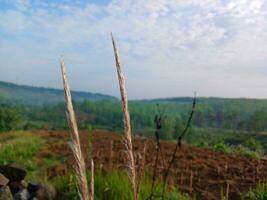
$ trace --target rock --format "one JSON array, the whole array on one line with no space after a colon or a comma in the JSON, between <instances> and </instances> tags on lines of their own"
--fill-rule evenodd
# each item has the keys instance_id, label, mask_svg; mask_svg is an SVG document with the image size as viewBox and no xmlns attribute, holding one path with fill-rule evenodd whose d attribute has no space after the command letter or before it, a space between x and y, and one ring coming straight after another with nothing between
<instances>
[{"instance_id":1,"label":"rock","mask_svg":"<svg viewBox=\"0 0 267 200\"><path fill-rule=\"evenodd\" d=\"M39 187L39 185L35 183L29 183L27 188L30 194L35 194Z\"/></svg>"},{"instance_id":2,"label":"rock","mask_svg":"<svg viewBox=\"0 0 267 200\"><path fill-rule=\"evenodd\" d=\"M28 200L30 197L30 195L27 189L23 189L21 190L17 193L14 195L14 200Z\"/></svg>"},{"instance_id":3,"label":"rock","mask_svg":"<svg viewBox=\"0 0 267 200\"><path fill-rule=\"evenodd\" d=\"M18 181L20 182L9 182L9 184L8 185L10 189L12 194L18 193L20 191L24 189L26 189L26 188L23 183L23 181Z\"/></svg>"},{"instance_id":4,"label":"rock","mask_svg":"<svg viewBox=\"0 0 267 200\"><path fill-rule=\"evenodd\" d=\"M4 176L4 175L0 173L0 188L2 186L6 186L8 184L9 180L9 179Z\"/></svg>"},{"instance_id":5,"label":"rock","mask_svg":"<svg viewBox=\"0 0 267 200\"><path fill-rule=\"evenodd\" d=\"M54 187L50 185L44 184L38 184L38 188L35 193L33 197L35 197L39 200L52 200L56 198L56 191Z\"/></svg>"},{"instance_id":6,"label":"rock","mask_svg":"<svg viewBox=\"0 0 267 200\"><path fill-rule=\"evenodd\" d=\"M8 186L4 186L0 188L0 200L13 200L13 199L12 195Z\"/></svg>"},{"instance_id":7,"label":"rock","mask_svg":"<svg viewBox=\"0 0 267 200\"><path fill-rule=\"evenodd\" d=\"M19 166L13 164L11 165L0 165L0 173L1 173L11 181L13 182L20 181L24 179L27 173L25 169Z\"/></svg>"},{"instance_id":8,"label":"rock","mask_svg":"<svg viewBox=\"0 0 267 200\"><path fill-rule=\"evenodd\" d=\"M25 180L23 180L20 182L23 187L26 188L27 188L28 184Z\"/></svg>"}]
</instances>

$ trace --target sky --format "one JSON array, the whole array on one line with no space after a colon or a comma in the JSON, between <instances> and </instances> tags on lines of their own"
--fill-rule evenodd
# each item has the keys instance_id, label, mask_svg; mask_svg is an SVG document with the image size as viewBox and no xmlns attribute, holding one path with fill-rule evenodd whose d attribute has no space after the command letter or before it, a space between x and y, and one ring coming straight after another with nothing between
<instances>
[{"instance_id":1,"label":"sky","mask_svg":"<svg viewBox=\"0 0 267 200\"><path fill-rule=\"evenodd\" d=\"M116 39L125 76L129 99L142 99L168 97L193 96L195 90L200 96L263 98L267 98L267 0L99 0L0 0L0 80L29 85L62 88L59 60L62 54L64 57L71 89L76 90L102 93L119 96L119 89L110 35L112 31Z\"/></svg>"}]
</instances>

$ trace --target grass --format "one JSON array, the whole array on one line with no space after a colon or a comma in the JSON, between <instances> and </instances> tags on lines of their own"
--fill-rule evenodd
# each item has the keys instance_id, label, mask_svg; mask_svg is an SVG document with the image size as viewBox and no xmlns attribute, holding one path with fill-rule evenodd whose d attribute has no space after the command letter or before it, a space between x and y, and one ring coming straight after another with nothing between
<instances>
[{"instance_id":1,"label":"grass","mask_svg":"<svg viewBox=\"0 0 267 200\"><path fill-rule=\"evenodd\" d=\"M77 190L77 185L75 175L72 174L68 174L68 175L61 177L60 176L56 177L52 180L51 181L52 184L56 189L58 193L58 200L62 199L71 200L76 200L80 199Z\"/></svg>"},{"instance_id":2,"label":"grass","mask_svg":"<svg viewBox=\"0 0 267 200\"><path fill-rule=\"evenodd\" d=\"M96 171L95 176L95 200L132 200L133 198L131 186L129 182L128 176L126 172L114 171L107 173L99 171ZM60 193L59 196L61 197L58 199L64 199L68 200L69 199L78 200L78 195L76 189L76 181L74 175L70 174L64 177L58 177L53 180L53 184ZM180 193L177 189L173 188L169 188L165 198L167 200L193 200L189 196ZM149 196L150 192L151 183L149 178L145 177L142 182L139 197L140 200L146 199ZM160 192L162 188L162 183L157 184L156 192Z\"/></svg>"},{"instance_id":3,"label":"grass","mask_svg":"<svg viewBox=\"0 0 267 200\"><path fill-rule=\"evenodd\" d=\"M257 185L255 189L251 189L248 193L246 193L243 197L244 200L266 200L267 198L267 182L262 182Z\"/></svg>"},{"instance_id":4,"label":"grass","mask_svg":"<svg viewBox=\"0 0 267 200\"><path fill-rule=\"evenodd\" d=\"M47 148L46 140L36 136L32 133L27 131L14 131L0 134L0 164L6 164L16 162L16 163L25 167L28 173L26 177L26 181L31 182L46 182L53 185L59 193L58 200L62 199L71 200L78 200L79 198L77 191L77 183L75 175L70 172L65 176L57 176L51 179L47 177L46 171L49 167L65 163L65 157L51 156L44 158L40 158L38 166L33 159L34 155L43 148ZM123 171L112 171L107 173L100 171L95 171L95 200L132 200L132 191L127 172ZM191 200L191 198L186 195L181 194L176 188L168 188L165 200ZM140 200L145 199L150 195L151 179L144 177L141 183L140 196L139 194ZM159 193L162 189L162 184L158 181L156 191Z\"/></svg>"},{"instance_id":5,"label":"grass","mask_svg":"<svg viewBox=\"0 0 267 200\"><path fill-rule=\"evenodd\" d=\"M242 156L249 158L260 159L264 156L261 150L252 149L248 147L240 145L236 147L230 146L226 144L222 141L213 146L213 150L226 153L236 153Z\"/></svg>"},{"instance_id":6,"label":"grass","mask_svg":"<svg viewBox=\"0 0 267 200\"><path fill-rule=\"evenodd\" d=\"M222 142L228 146L235 146L242 145L242 146L247 148L252 151L256 151L261 154L267 154L267 139L266 135L262 134L256 134L252 132L242 131L238 131L225 129L213 128L194 128L194 131L190 132L190 134L186 135L186 142L193 145L200 147L203 147L214 146L221 142Z\"/></svg>"},{"instance_id":7,"label":"grass","mask_svg":"<svg viewBox=\"0 0 267 200\"><path fill-rule=\"evenodd\" d=\"M15 160L16 164L24 166L27 170L28 174L26 178L29 180L36 178L37 167L32 160L32 158L37 151L44 145L45 141L42 139L29 132L18 131L16 132L12 132L2 133L0 136L0 164L10 164L14 162Z\"/></svg>"}]
</instances>

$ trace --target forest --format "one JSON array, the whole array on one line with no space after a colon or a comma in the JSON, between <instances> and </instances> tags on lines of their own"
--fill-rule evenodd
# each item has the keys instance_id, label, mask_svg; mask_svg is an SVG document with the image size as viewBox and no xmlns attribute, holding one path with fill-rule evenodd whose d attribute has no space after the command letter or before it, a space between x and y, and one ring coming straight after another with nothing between
<instances>
[{"instance_id":1,"label":"forest","mask_svg":"<svg viewBox=\"0 0 267 200\"><path fill-rule=\"evenodd\" d=\"M196 129L215 129L226 130L234 132L241 131L245 133L255 133L262 132L267 130L267 100L237 99L203 98L197 98L197 105L190 131L192 132ZM130 101L129 107L130 107L132 126L135 134L143 135L149 137L154 135L154 117L157 113L159 109L164 111L163 129L160 137L163 139L175 139L177 135L184 127L190 111L193 98L177 98L175 99L141 100L137 101ZM15 103L11 102L7 103L1 103L0 114L0 131L6 131L12 129L22 129L26 130L31 129L65 129L68 127L64 112L64 103L45 105L35 105ZM89 127L96 129L101 129L122 132L123 125L121 120L122 115L119 101L100 100L102 101L74 101L74 105L80 129L85 129Z\"/></svg>"}]
</instances>

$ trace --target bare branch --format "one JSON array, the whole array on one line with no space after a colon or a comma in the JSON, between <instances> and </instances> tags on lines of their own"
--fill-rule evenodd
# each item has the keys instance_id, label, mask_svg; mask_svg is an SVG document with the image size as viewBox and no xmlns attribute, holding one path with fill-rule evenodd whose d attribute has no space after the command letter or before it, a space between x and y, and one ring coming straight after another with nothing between
<instances>
[{"instance_id":1,"label":"bare branch","mask_svg":"<svg viewBox=\"0 0 267 200\"><path fill-rule=\"evenodd\" d=\"M192 106L192 109L189 117L185 128L182 132L180 136L177 138L177 142L171 159L169 163L166 171L165 171L163 183L162 198L164 200L165 192L167 181L171 167L174 164L176 156L176 153L179 147L181 147L181 142L183 138L186 134L191 124L192 119L195 111L196 103L196 93L195 91L194 98Z\"/></svg>"},{"instance_id":2,"label":"bare branch","mask_svg":"<svg viewBox=\"0 0 267 200\"><path fill-rule=\"evenodd\" d=\"M156 195L154 193L156 181L157 172L159 161L159 157L161 156L164 170L165 168L165 164L164 159L162 153L160 141L160 137L159 137L161 129L162 129L162 120L166 117L164 113L165 113L165 110L161 110L159 104L157 104L158 114L155 115L154 121L156 129L155 131L156 149L156 155L155 162L153 167L153 171L151 187L150 195L148 198L148 200L152 200Z\"/></svg>"}]
</instances>

